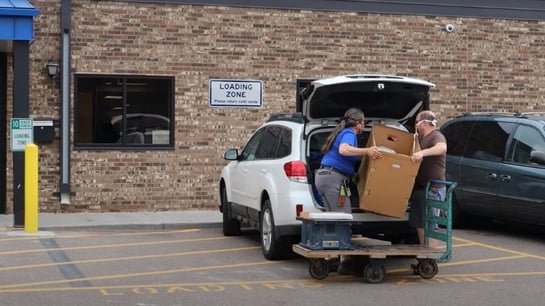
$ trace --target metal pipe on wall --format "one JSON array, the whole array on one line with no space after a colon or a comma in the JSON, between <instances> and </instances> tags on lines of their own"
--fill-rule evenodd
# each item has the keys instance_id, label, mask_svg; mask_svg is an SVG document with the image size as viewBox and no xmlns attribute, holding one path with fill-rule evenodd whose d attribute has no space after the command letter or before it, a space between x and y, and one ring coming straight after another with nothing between
<instances>
[{"instance_id":1,"label":"metal pipe on wall","mask_svg":"<svg viewBox=\"0 0 545 306\"><path fill-rule=\"evenodd\" d=\"M71 193L70 182L70 111L70 67L71 63L70 58L70 42L71 20L71 0L62 0L61 3L61 87L61 107L60 130L61 134L60 149L60 198L61 205L69 205L71 201L70 197Z\"/></svg>"}]
</instances>

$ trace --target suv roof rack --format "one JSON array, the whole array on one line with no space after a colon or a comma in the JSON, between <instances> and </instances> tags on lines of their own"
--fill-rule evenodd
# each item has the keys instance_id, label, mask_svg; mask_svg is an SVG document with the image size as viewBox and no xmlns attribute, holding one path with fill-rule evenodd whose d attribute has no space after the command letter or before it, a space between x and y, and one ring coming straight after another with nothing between
<instances>
[{"instance_id":1,"label":"suv roof rack","mask_svg":"<svg viewBox=\"0 0 545 306\"><path fill-rule=\"evenodd\" d=\"M545 112L523 112L525 113L521 113L520 116L545 116Z\"/></svg>"},{"instance_id":2,"label":"suv roof rack","mask_svg":"<svg viewBox=\"0 0 545 306\"><path fill-rule=\"evenodd\" d=\"M478 115L482 115L499 116L497 115L504 116L518 116L521 114L518 112L466 112L468 113L463 113L463 116Z\"/></svg>"},{"instance_id":3,"label":"suv roof rack","mask_svg":"<svg viewBox=\"0 0 545 306\"><path fill-rule=\"evenodd\" d=\"M467 112L469 113L465 113L461 116L479 115L492 116L511 116L518 117L537 116L545 116L545 112L522 112L524 113L518 112Z\"/></svg>"},{"instance_id":4,"label":"suv roof rack","mask_svg":"<svg viewBox=\"0 0 545 306\"><path fill-rule=\"evenodd\" d=\"M285 113L280 113L271 115L267 122L276 121L289 121L299 123L304 123L304 119L302 113L298 112L294 113L287 114Z\"/></svg>"}]
</instances>

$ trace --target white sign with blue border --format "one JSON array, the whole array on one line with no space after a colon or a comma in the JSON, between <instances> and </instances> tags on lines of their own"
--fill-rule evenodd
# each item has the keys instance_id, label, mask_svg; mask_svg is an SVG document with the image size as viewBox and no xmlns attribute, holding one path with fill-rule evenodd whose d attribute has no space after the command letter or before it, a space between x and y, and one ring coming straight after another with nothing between
<instances>
[{"instance_id":1,"label":"white sign with blue border","mask_svg":"<svg viewBox=\"0 0 545 306\"><path fill-rule=\"evenodd\" d=\"M263 93L261 80L233 80L211 79L209 81L209 107L229 107L252 108L258 108L262 107L263 103L262 99Z\"/></svg>"},{"instance_id":2,"label":"white sign with blue border","mask_svg":"<svg viewBox=\"0 0 545 306\"><path fill-rule=\"evenodd\" d=\"M26 145L33 142L33 119L29 118L12 118L10 121L10 148L12 152L24 151Z\"/></svg>"}]
</instances>

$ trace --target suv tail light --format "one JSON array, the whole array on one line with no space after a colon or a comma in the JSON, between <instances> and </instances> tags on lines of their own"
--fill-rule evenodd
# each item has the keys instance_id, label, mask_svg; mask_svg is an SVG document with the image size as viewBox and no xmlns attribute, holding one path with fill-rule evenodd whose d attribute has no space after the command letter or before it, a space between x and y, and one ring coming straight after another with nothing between
<instances>
[{"instance_id":1,"label":"suv tail light","mask_svg":"<svg viewBox=\"0 0 545 306\"><path fill-rule=\"evenodd\" d=\"M301 204L296 204L296 216L299 217L300 217L301 213L303 210L303 205Z\"/></svg>"},{"instance_id":2,"label":"suv tail light","mask_svg":"<svg viewBox=\"0 0 545 306\"><path fill-rule=\"evenodd\" d=\"M291 181L303 183L308 183L307 176L307 165L304 163L300 161L293 161L285 164L284 165L284 171L289 180Z\"/></svg>"}]
</instances>

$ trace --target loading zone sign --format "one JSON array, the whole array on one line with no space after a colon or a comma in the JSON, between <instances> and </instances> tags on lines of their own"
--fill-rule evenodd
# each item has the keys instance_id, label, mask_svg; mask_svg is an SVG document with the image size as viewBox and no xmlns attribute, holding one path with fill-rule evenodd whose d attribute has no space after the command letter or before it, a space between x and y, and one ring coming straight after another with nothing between
<instances>
[{"instance_id":1,"label":"loading zone sign","mask_svg":"<svg viewBox=\"0 0 545 306\"><path fill-rule=\"evenodd\" d=\"M29 118L13 118L10 122L10 148L12 152L24 151L26 145L33 142L33 119Z\"/></svg>"},{"instance_id":2,"label":"loading zone sign","mask_svg":"<svg viewBox=\"0 0 545 306\"><path fill-rule=\"evenodd\" d=\"M209 79L209 107L230 107L253 108L258 108L262 107L262 81L258 80L229 80Z\"/></svg>"}]
</instances>

